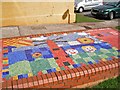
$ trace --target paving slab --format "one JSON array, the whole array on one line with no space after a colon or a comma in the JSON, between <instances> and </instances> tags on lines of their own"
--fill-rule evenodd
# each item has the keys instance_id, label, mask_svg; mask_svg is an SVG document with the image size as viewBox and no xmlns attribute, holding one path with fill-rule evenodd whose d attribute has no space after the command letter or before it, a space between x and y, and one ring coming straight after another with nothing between
<instances>
[{"instance_id":1,"label":"paving slab","mask_svg":"<svg viewBox=\"0 0 120 90\"><path fill-rule=\"evenodd\" d=\"M2 36L0 38L8 38L13 37L20 36L20 34L18 28L19 27L2 27L1 29L0 27L0 31L2 31Z\"/></svg>"},{"instance_id":2,"label":"paving slab","mask_svg":"<svg viewBox=\"0 0 120 90\"><path fill-rule=\"evenodd\" d=\"M49 25L47 24L45 25L39 25L25 26L19 26L20 34L22 36L28 35L41 34L53 32L67 31L74 30L82 30L86 28L83 27L69 24L53 24Z\"/></svg>"}]
</instances>

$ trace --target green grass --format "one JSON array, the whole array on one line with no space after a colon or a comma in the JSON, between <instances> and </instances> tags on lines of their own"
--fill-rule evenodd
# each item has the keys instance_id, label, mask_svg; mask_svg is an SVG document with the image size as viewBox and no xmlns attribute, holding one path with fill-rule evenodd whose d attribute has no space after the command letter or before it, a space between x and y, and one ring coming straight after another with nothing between
<instances>
[{"instance_id":1,"label":"green grass","mask_svg":"<svg viewBox=\"0 0 120 90\"><path fill-rule=\"evenodd\" d=\"M101 83L96 86L92 87L93 88L119 88L120 82L120 75L119 77L112 79L107 80Z\"/></svg>"},{"instance_id":2,"label":"green grass","mask_svg":"<svg viewBox=\"0 0 120 90\"><path fill-rule=\"evenodd\" d=\"M94 18L86 16L80 14L76 14L76 23L89 22L101 22L103 20L98 20Z\"/></svg>"},{"instance_id":3,"label":"green grass","mask_svg":"<svg viewBox=\"0 0 120 90\"><path fill-rule=\"evenodd\" d=\"M120 26L117 26L116 29L120 30Z\"/></svg>"}]
</instances>

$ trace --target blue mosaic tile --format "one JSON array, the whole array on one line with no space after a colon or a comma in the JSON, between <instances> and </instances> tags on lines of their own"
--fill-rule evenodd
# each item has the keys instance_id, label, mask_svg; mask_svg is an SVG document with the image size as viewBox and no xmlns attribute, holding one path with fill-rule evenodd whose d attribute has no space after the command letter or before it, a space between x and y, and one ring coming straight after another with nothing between
<instances>
[{"instance_id":1,"label":"blue mosaic tile","mask_svg":"<svg viewBox=\"0 0 120 90\"><path fill-rule=\"evenodd\" d=\"M9 73L9 71L5 72L2 72L3 75L8 75Z\"/></svg>"},{"instance_id":2,"label":"blue mosaic tile","mask_svg":"<svg viewBox=\"0 0 120 90\"><path fill-rule=\"evenodd\" d=\"M53 58L53 55L51 54L47 54L49 55L44 55L42 56L46 59L49 58Z\"/></svg>"},{"instance_id":3,"label":"blue mosaic tile","mask_svg":"<svg viewBox=\"0 0 120 90\"><path fill-rule=\"evenodd\" d=\"M3 67L3 69L8 69L9 67L10 66L7 66Z\"/></svg>"},{"instance_id":4,"label":"blue mosaic tile","mask_svg":"<svg viewBox=\"0 0 120 90\"><path fill-rule=\"evenodd\" d=\"M10 65L20 61L27 60L27 59L26 55L24 51L17 51L19 52L14 52L8 53L9 65L10 63Z\"/></svg>"},{"instance_id":5,"label":"blue mosaic tile","mask_svg":"<svg viewBox=\"0 0 120 90\"><path fill-rule=\"evenodd\" d=\"M95 60L96 63L99 63L99 60Z\"/></svg>"},{"instance_id":6,"label":"blue mosaic tile","mask_svg":"<svg viewBox=\"0 0 120 90\"><path fill-rule=\"evenodd\" d=\"M8 57L8 53L4 53L3 56L4 58Z\"/></svg>"},{"instance_id":7,"label":"blue mosaic tile","mask_svg":"<svg viewBox=\"0 0 120 90\"><path fill-rule=\"evenodd\" d=\"M35 60L32 56L31 54L26 54L27 59L25 59L23 60L34 61Z\"/></svg>"},{"instance_id":8,"label":"blue mosaic tile","mask_svg":"<svg viewBox=\"0 0 120 90\"><path fill-rule=\"evenodd\" d=\"M8 46L8 52L12 52L12 48L17 48L14 46Z\"/></svg>"},{"instance_id":9,"label":"blue mosaic tile","mask_svg":"<svg viewBox=\"0 0 120 90\"><path fill-rule=\"evenodd\" d=\"M39 48L40 51L44 51L49 50L48 48Z\"/></svg>"},{"instance_id":10,"label":"blue mosaic tile","mask_svg":"<svg viewBox=\"0 0 120 90\"><path fill-rule=\"evenodd\" d=\"M28 78L28 74L23 74L23 76L22 74L23 78Z\"/></svg>"},{"instance_id":11,"label":"blue mosaic tile","mask_svg":"<svg viewBox=\"0 0 120 90\"><path fill-rule=\"evenodd\" d=\"M76 68L82 66L79 64L73 64L73 67Z\"/></svg>"},{"instance_id":12,"label":"blue mosaic tile","mask_svg":"<svg viewBox=\"0 0 120 90\"><path fill-rule=\"evenodd\" d=\"M26 55L27 54L30 54L32 51L32 49L28 49L30 50L25 50Z\"/></svg>"},{"instance_id":13,"label":"blue mosaic tile","mask_svg":"<svg viewBox=\"0 0 120 90\"><path fill-rule=\"evenodd\" d=\"M53 71L51 72L56 72L56 69L54 68L50 69Z\"/></svg>"},{"instance_id":14,"label":"blue mosaic tile","mask_svg":"<svg viewBox=\"0 0 120 90\"><path fill-rule=\"evenodd\" d=\"M49 73L51 73L53 71L50 69L46 71Z\"/></svg>"},{"instance_id":15,"label":"blue mosaic tile","mask_svg":"<svg viewBox=\"0 0 120 90\"><path fill-rule=\"evenodd\" d=\"M19 79L23 78L23 75L18 75L18 79Z\"/></svg>"},{"instance_id":16,"label":"blue mosaic tile","mask_svg":"<svg viewBox=\"0 0 120 90\"><path fill-rule=\"evenodd\" d=\"M106 43L100 43L100 46L103 48L107 49L111 49L112 48L111 45L110 45Z\"/></svg>"},{"instance_id":17,"label":"blue mosaic tile","mask_svg":"<svg viewBox=\"0 0 120 90\"><path fill-rule=\"evenodd\" d=\"M112 60L112 58L107 58L107 60Z\"/></svg>"},{"instance_id":18,"label":"blue mosaic tile","mask_svg":"<svg viewBox=\"0 0 120 90\"><path fill-rule=\"evenodd\" d=\"M90 65L93 64L91 61L88 62Z\"/></svg>"}]
</instances>

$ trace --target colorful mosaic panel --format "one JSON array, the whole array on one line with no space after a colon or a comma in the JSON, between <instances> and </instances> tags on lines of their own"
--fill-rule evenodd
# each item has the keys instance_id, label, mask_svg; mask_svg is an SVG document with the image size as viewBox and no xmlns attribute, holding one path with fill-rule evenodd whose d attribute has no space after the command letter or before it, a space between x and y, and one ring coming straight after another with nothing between
<instances>
[{"instance_id":1,"label":"colorful mosaic panel","mask_svg":"<svg viewBox=\"0 0 120 90\"><path fill-rule=\"evenodd\" d=\"M2 75L3 81L7 79L17 80L23 78L32 77L30 76L45 74L53 72L75 68L80 67L83 65L86 65L98 63L102 60L102 61L106 61L111 60L114 58L118 58L120 57L118 53L120 51L118 47L118 32L109 28L104 28L106 29L88 30L90 31L79 32L75 32L56 34L47 35L32 37L32 36L16 38L5 39L4 38L2 47L3 46L2 50L3 54L2 65ZM113 42L114 40L115 38L115 42Z\"/></svg>"}]
</instances>

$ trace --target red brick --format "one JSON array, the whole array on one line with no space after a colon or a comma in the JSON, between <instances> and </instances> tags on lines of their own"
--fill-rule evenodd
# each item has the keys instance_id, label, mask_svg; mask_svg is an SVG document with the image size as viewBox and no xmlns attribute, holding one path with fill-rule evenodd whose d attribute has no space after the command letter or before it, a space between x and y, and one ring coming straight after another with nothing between
<instances>
[{"instance_id":1,"label":"red brick","mask_svg":"<svg viewBox=\"0 0 120 90\"><path fill-rule=\"evenodd\" d=\"M69 71L71 74L72 80L76 80L77 78L76 74L75 73L71 68Z\"/></svg>"},{"instance_id":2,"label":"red brick","mask_svg":"<svg viewBox=\"0 0 120 90\"><path fill-rule=\"evenodd\" d=\"M67 77L67 79L72 79L70 72L68 70L64 70L65 73Z\"/></svg>"},{"instance_id":3,"label":"red brick","mask_svg":"<svg viewBox=\"0 0 120 90\"><path fill-rule=\"evenodd\" d=\"M62 83L60 83L56 85L51 86L51 88L59 88L64 87L64 82Z\"/></svg>"},{"instance_id":4,"label":"red brick","mask_svg":"<svg viewBox=\"0 0 120 90\"><path fill-rule=\"evenodd\" d=\"M28 84L27 78L24 78L22 79L23 85L24 88L28 88L29 87Z\"/></svg>"},{"instance_id":5,"label":"red brick","mask_svg":"<svg viewBox=\"0 0 120 90\"><path fill-rule=\"evenodd\" d=\"M100 72L103 72L102 64L100 63L96 64L96 66L98 66Z\"/></svg>"},{"instance_id":6,"label":"red brick","mask_svg":"<svg viewBox=\"0 0 120 90\"><path fill-rule=\"evenodd\" d=\"M86 68L82 66L83 67L79 67L83 70L85 76L88 76L88 72Z\"/></svg>"},{"instance_id":7,"label":"red brick","mask_svg":"<svg viewBox=\"0 0 120 90\"><path fill-rule=\"evenodd\" d=\"M43 82L44 86L48 85L49 82L47 77L46 74L42 74L41 77L43 78Z\"/></svg>"},{"instance_id":8,"label":"red brick","mask_svg":"<svg viewBox=\"0 0 120 90\"><path fill-rule=\"evenodd\" d=\"M80 74L78 69L76 68L73 69L73 70L75 73L78 79L80 78Z\"/></svg>"},{"instance_id":9,"label":"red brick","mask_svg":"<svg viewBox=\"0 0 120 90\"><path fill-rule=\"evenodd\" d=\"M29 88L33 87L34 86L32 77L28 77L27 79Z\"/></svg>"},{"instance_id":10,"label":"red brick","mask_svg":"<svg viewBox=\"0 0 120 90\"><path fill-rule=\"evenodd\" d=\"M31 77L33 78L33 82L34 86L38 86L38 81L36 76Z\"/></svg>"},{"instance_id":11,"label":"red brick","mask_svg":"<svg viewBox=\"0 0 120 90\"><path fill-rule=\"evenodd\" d=\"M106 65L103 61L99 62L102 64L103 71L106 71L107 70L105 66Z\"/></svg>"},{"instance_id":12,"label":"red brick","mask_svg":"<svg viewBox=\"0 0 120 90\"><path fill-rule=\"evenodd\" d=\"M7 80L7 88L12 88L12 80Z\"/></svg>"},{"instance_id":13,"label":"red brick","mask_svg":"<svg viewBox=\"0 0 120 90\"><path fill-rule=\"evenodd\" d=\"M48 79L48 82L52 84L53 84L53 79L51 75L52 74L46 74Z\"/></svg>"},{"instance_id":14,"label":"red brick","mask_svg":"<svg viewBox=\"0 0 120 90\"><path fill-rule=\"evenodd\" d=\"M90 65L95 69L92 69L92 73L95 74L98 72L99 72L99 71L98 67L94 64Z\"/></svg>"},{"instance_id":15,"label":"red brick","mask_svg":"<svg viewBox=\"0 0 120 90\"><path fill-rule=\"evenodd\" d=\"M37 77L39 86L37 87L43 87L43 81L42 77L38 75Z\"/></svg>"},{"instance_id":16,"label":"red brick","mask_svg":"<svg viewBox=\"0 0 120 90\"><path fill-rule=\"evenodd\" d=\"M6 89L7 87L7 81L6 81L2 83L2 89Z\"/></svg>"},{"instance_id":17,"label":"red brick","mask_svg":"<svg viewBox=\"0 0 120 90\"><path fill-rule=\"evenodd\" d=\"M62 76L60 72L55 72L55 73L57 76L58 82L61 83L63 82L63 80Z\"/></svg>"},{"instance_id":18,"label":"red brick","mask_svg":"<svg viewBox=\"0 0 120 90\"><path fill-rule=\"evenodd\" d=\"M67 78L67 76L64 71L60 71L60 72L62 76L64 82Z\"/></svg>"},{"instance_id":19,"label":"red brick","mask_svg":"<svg viewBox=\"0 0 120 90\"><path fill-rule=\"evenodd\" d=\"M54 84L58 84L58 80L56 75L53 71L53 73L51 73L51 75L53 79Z\"/></svg>"},{"instance_id":20,"label":"red brick","mask_svg":"<svg viewBox=\"0 0 120 90\"><path fill-rule=\"evenodd\" d=\"M18 88L23 88L23 84L22 79L19 79L18 82Z\"/></svg>"},{"instance_id":21,"label":"red brick","mask_svg":"<svg viewBox=\"0 0 120 90\"><path fill-rule=\"evenodd\" d=\"M82 69L80 67L78 68L77 68L80 74L80 77L85 76L85 75Z\"/></svg>"},{"instance_id":22,"label":"red brick","mask_svg":"<svg viewBox=\"0 0 120 90\"><path fill-rule=\"evenodd\" d=\"M14 89L18 88L17 81L18 80L14 80L12 81L13 87Z\"/></svg>"},{"instance_id":23,"label":"red brick","mask_svg":"<svg viewBox=\"0 0 120 90\"><path fill-rule=\"evenodd\" d=\"M86 65L88 66L84 66L88 72L88 75L91 75L92 73L92 69L94 69L89 66L91 65Z\"/></svg>"}]
</instances>

